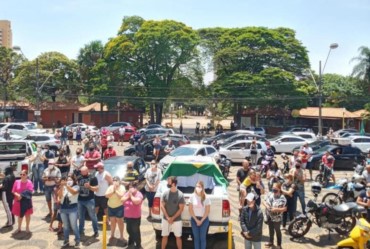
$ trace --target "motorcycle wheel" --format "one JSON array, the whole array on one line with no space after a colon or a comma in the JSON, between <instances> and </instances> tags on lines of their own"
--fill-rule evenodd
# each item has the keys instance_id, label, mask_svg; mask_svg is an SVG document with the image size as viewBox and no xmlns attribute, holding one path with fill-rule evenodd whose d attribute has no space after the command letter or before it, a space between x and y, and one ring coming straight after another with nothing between
<instances>
[{"instance_id":1,"label":"motorcycle wheel","mask_svg":"<svg viewBox=\"0 0 370 249\"><path fill-rule=\"evenodd\" d=\"M326 187L328 184L328 179L325 179L324 175L322 174L320 174L316 176L315 181L320 183L322 186L322 187Z\"/></svg>"},{"instance_id":2,"label":"motorcycle wheel","mask_svg":"<svg viewBox=\"0 0 370 249\"><path fill-rule=\"evenodd\" d=\"M356 224L356 219L350 215L348 215L342 219L342 223L337 227L335 229L338 234L342 235L346 235L353 229Z\"/></svg>"},{"instance_id":3,"label":"motorcycle wheel","mask_svg":"<svg viewBox=\"0 0 370 249\"><path fill-rule=\"evenodd\" d=\"M334 193L328 193L322 198L322 202L327 204L331 206L333 206L341 204L343 201L339 196L338 194Z\"/></svg>"},{"instance_id":4,"label":"motorcycle wheel","mask_svg":"<svg viewBox=\"0 0 370 249\"><path fill-rule=\"evenodd\" d=\"M295 218L290 224L288 228L288 231L290 235L294 238L298 238L302 237L306 234L307 234L310 229L312 223L311 222L308 218Z\"/></svg>"}]
</instances>

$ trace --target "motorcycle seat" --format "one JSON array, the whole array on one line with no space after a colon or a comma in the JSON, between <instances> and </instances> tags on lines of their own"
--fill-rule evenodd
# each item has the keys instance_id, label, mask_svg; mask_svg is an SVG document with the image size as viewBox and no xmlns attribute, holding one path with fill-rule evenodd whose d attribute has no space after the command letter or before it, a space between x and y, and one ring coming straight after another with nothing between
<instances>
[{"instance_id":1,"label":"motorcycle seat","mask_svg":"<svg viewBox=\"0 0 370 249\"><path fill-rule=\"evenodd\" d=\"M364 185L359 183L355 183L353 186L356 192L357 191L361 191L365 189L365 186Z\"/></svg>"},{"instance_id":2,"label":"motorcycle seat","mask_svg":"<svg viewBox=\"0 0 370 249\"><path fill-rule=\"evenodd\" d=\"M354 202L347 202L349 203L345 203L334 206L332 210L337 214L339 215L343 215L347 213L352 212L351 210L357 207L357 204Z\"/></svg>"}]
</instances>

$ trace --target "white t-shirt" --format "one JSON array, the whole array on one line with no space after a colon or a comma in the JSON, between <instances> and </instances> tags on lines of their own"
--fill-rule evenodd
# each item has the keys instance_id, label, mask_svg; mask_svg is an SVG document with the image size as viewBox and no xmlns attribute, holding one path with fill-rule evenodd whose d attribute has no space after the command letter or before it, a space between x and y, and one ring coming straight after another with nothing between
<instances>
[{"instance_id":1,"label":"white t-shirt","mask_svg":"<svg viewBox=\"0 0 370 249\"><path fill-rule=\"evenodd\" d=\"M122 136L123 136L125 132L125 128L124 127L120 127L122 128L119 128L119 135Z\"/></svg>"},{"instance_id":2,"label":"white t-shirt","mask_svg":"<svg viewBox=\"0 0 370 249\"><path fill-rule=\"evenodd\" d=\"M206 197L203 203L201 202L201 198L196 194L195 193L190 196L189 203L191 203L193 205L193 209L195 216L199 217L203 217L203 214L204 216L206 206L211 205L211 203L210 199L206 196Z\"/></svg>"},{"instance_id":3,"label":"white t-shirt","mask_svg":"<svg viewBox=\"0 0 370 249\"><path fill-rule=\"evenodd\" d=\"M309 155L308 162L311 162L312 160L312 156L313 152L312 148L308 146L307 148L303 146L302 146L301 150L308 154Z\"/></svg>"},{"instance_id":4,"label":"white t-shirt","mask_svg":"<svg viewBox=\"0 0 370 249\"><path fill-rule=\"evenodd\" d=\"M161 169L160 171L157 167L156 171L153 172L151 169L147 170L145 174L145 177L151 185L153 185L159 180L163 177L162 176ZM149 188L147 184L145 186L145 190L148 191L149 191ZM158 186L152 191L156 193Z\"/></svg>"},{"instance_id":5,"label":"white t-shirt","mask_svg":"<svg viewBox=\"0 0 370 249\"><path fill-rule=\"evenodd\" d=\"M76 166L71 167L71 171L75 170L74 169L78 170L79 169L84 165L84 161L85 159L83 155L77 156L76 154L74 157L73 155L72 162L72 163L76 165Z\"/></svg>"}]
</instances>

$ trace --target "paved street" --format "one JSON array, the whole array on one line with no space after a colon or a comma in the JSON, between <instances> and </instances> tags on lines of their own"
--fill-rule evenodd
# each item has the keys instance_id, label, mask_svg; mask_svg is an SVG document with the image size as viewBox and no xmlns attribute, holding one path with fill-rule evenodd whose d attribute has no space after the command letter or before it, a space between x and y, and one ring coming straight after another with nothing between
<instances>
[{"instance_id":1,"label":"paved street","mask_svg":"<svg viewBox=\"0 0 370 249\"><path fill-rule=\"evenodd\" d=\"M33 196L34 212L31 219L31 228L32 234L28 236L23 233L12 238L12 229L4 230L0 230L0 248L60 248L64 239L58 236L54 233L48 231L48 224L43 218L47 213L47 208L44 196ZM313 225L310 232L303 240L291 241L289 236L283 232L283 248L325 248L335 248L335 244L340 238L336 233L332 233L331 240L328 240L328 234L326 230L318 228L316 225ZM237 165L232 167L229 179L230 185L228 189L230 194L230 200L232 207L233 239L233 248L240 249L244 248L244 242L240 235L240 226L237 219L238 193L236 189L235 175L237 170L241 166ZM146 200L143 205L142 224L141 223L142 246L146 249L160 248L160 244L156 241L152 227L145 218L148 214ZM86 232L87 237L82 239L82 248L86 247L93 248L102 248L102 233L100 230L100 238L95 240L92 236L93 232L89 221L87 221ZM227 248L227 240L222 236L210 236L207 242L209 248L218 248L222 249ZM351 172L345 172L341 171L336 173L336 178L338 179L345 176L349 177ZM0 225L4 224L6 219L1 204L0 211ZM268 238L268 227L264 224L263 241L265 242ZM192 248L192 240L184 240L184 248ZM306 194L309 198L312 197L310 190L310 183L306 182ZM168 248L175 248L173 239L170 240ZM122 146L118 148L118 154L122 154ZM327 190L323 190L319 198L321 198ZM112 246L111 248L121 248L118 246ZM75 151L76 146L73 146L72 151ZM73 241L73 236L71 236L69 241ZM58 223L54 223L55 228ZM109 238L109 230L107 236Z\"/></svg>"}]
</instances>

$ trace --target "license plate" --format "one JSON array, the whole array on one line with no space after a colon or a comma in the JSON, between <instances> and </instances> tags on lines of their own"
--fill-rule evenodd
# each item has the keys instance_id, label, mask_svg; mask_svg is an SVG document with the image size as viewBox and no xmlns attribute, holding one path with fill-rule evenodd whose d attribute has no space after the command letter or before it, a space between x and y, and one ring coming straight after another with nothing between
<instances>
[{"instance_id":1,"label":"license plate","mask_svg":"<svg viewBox=\"0 0 370 249\"><path fill-rule=\"evenodd\" d=\"M190 227L190 221L183 221L182 224L183 222L183 227Z\"/></svg>"}]
</instances>

